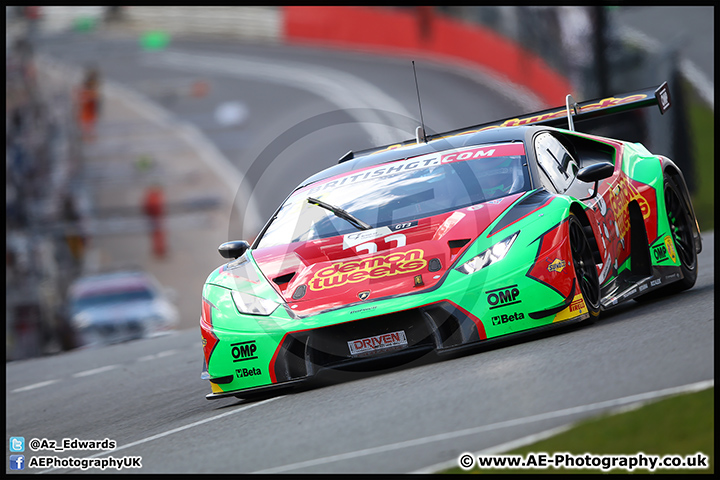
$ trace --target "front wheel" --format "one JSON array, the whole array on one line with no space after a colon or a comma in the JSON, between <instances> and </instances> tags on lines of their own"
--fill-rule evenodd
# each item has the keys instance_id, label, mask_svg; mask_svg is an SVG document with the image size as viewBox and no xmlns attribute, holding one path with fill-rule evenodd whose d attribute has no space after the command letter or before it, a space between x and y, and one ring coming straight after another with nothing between
<instances>
[{"instance_id":1,"label":"front wheel","mask_svg":"<svg viewBox=\"0 0 720 480\"><path fill-rule=\"evenodd\" d=\"M571 213L569 219L569 236L572 254L572 260L578 284L590 316L587 322L592 323L599 317L600 309L600 284L598 276L597 269L589 243L584 233L581 223L575 214Z\"/></svg>"}]
</instances>

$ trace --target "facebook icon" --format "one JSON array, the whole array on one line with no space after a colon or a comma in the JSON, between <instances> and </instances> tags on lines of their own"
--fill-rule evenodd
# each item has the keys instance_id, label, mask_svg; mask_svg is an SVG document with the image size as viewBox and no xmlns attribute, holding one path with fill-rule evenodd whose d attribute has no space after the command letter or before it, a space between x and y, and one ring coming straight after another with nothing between
<instances>
[{"instance_id":1,"label":"facebook icon","mask_svg":"<svg viewBox=\"0 0 720 480\"><path fill-rule=\"evenodd\" d=\"M23 470L24 468L24 455L10 455L10 469L13 470Z\"/></svg>"}]
</instances>

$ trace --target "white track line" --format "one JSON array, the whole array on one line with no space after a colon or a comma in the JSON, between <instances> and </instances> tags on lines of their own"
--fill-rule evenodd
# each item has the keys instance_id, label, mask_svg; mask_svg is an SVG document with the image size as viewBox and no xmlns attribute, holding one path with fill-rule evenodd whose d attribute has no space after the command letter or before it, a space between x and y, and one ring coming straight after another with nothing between
<instances>
[{"instance_id":1,"label":"white track line","mask_svg":"<svg viewBox=\"0 0 720 480\"><path fill-rule=\"evenodd\" d=\"M119 367L119 365L109 365L107 366L101 367L89 370L76 373L71 376L74 378L78 378L93 375L115 369Z\"/></svg>"},{"instance_id":2,"label":"white track line","mask_svg":"<svg viewBox=\"0 0 720 480\"><path fill-rule=\"evenodd\" d=\"M57 379L53 379L55 380L50 380L37 383L14 389L10 392L13 393L27 391L46 386L53 384L60 381Z\"/></svg>"},{"instance_id":3,"label":"white track line","mask_svg":"<svg viewBox=\"0 0 720 480\"><path fill-rule=\"evenodd\" d=\"M703 390L714 385L714 380L710 380L692 384L639 394L621 398L563 409L544 413L466 429L429 436L335 455L280 466L258 471L253 473L279 473L355 458L421 445L438 442L504 428L532 423L555 418L559 418L577 414L645 401L669 395L686 392Z\"/></svg>"},{"instance_id":4,"label":"white track line","mask_svg":"<svg viewBox=\"0 0 720 480\"><path fill-rule=\"evenodd\" d=\"M104 455L113 454L119 451L139 445L183 431L209 422L240 413L252 408L269 403L285 396L278 396L255 403L234 409L224 413L207 418L179 427L121 446L109 451L104 451L84 458L96 458ZM52 468L38 473L47 473L63 469L61 468Z\"/></svg>"}]
</instances>

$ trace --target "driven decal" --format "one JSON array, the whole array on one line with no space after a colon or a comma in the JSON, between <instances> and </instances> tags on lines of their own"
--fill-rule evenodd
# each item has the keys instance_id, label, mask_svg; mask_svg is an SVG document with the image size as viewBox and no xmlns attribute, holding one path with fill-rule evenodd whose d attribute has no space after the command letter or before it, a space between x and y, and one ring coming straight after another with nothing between
<instances>
[{"instance_id":1,"label":"driven decal","mask_svg":"<svg viewBox=\"0 0 720 480\"><path fill-rule=\"evenodd\" d=\"M405 332L402 330L394 332L350 341L347 342L351 356L360 356L370 354L375 352L393 350L403 348L409 346Z\"/></svg>"},{"instance_id":2,"label":"driven decal","mask_svg":"<svg viewBox=\"0 0 720 480\"><path fill-rule=\"evenodd\" d=\"M424 269L428 262L423 258L424 254L423 250L413 249L405 252L398 252L383 256L379 255L356 261L339 262L324 268L315 273L308 283L311 290L320 291L329 288L339 287L348 283L355 283L364 281L368 279L377 279L395 275L411 273Z\"/></svg>"}]
</instances>

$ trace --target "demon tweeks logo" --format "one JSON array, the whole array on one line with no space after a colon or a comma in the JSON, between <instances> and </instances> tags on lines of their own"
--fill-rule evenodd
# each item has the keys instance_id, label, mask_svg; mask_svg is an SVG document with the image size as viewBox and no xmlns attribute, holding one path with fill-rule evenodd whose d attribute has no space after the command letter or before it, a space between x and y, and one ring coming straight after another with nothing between
<instances>
[{"instance_id":1,"label":"demon tweeks logo","mask_svg":"<svg viewBox=\"0 0 720 480\"><path fill-rule=\"evenodd\" d=\"M423 258L424 252L419 249L413 249L405 252L398 252L383 256L379 255L356 261L339 262L324 268L315 273L308 283L312 290L317 291L340 286L350 283L362 282L368 279L377 279L390 276L415 272L426 267L428 262Z\"/></svg>"}]
</instances>

